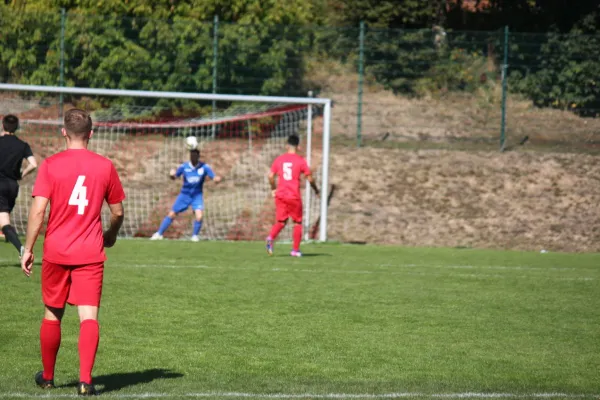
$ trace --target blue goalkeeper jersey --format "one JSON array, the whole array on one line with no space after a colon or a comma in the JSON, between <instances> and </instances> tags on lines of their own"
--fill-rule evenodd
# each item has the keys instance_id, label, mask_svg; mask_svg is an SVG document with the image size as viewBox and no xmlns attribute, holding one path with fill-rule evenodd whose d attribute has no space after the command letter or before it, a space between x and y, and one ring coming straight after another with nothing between
<instances>
[{"instance_id":1,"label":"blue goalkeeper jersey","mask_svg":"<svg viewBox=\"0 0 600 400\"><path fill-rule=\"evenodd\" d=\"M181 190L181 194L192 196L203 193L203 184L207 176L214 180L215 175L212 169L208 165L201 162L198 165L194 166L189 161L179 166L174 176L179 177L183 176L183 184Z\"/></svg>"}]
</instances>

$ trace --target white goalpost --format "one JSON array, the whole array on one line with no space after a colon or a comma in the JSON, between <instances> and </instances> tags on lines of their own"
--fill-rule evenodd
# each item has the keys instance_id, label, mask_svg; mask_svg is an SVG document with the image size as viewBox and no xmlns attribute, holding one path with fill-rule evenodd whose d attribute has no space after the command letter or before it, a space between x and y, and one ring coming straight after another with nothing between
<instances>
[{"instance_id":1,"label":"white goalpost","mask_svg":"<svg viewBox=\"0 0 600 400\"><path fill-rule=\"evenodd\" d=\"M0 83L0 116L10 113L19 116L21 127L17 135L30 144L38 161L64 149L60 133L62 107L57 100L57 94L70 96L66 107L77 106L91 111L94 127L94 136L90 142L90 149L111 159L119 172L128 196L126 201L127 217L122 234L126 236L146 237L151 235L169 209L180 186L168 180L168 170L190 159L183 140L189 136L196 136L200 142L201 158L225 179L221 185L205 184L206 218L202 234L206 239L249 240L264 239L274 218L274 208L266 175L274 158L285 151L286 138L292 134L300 135L302 155L306 157L323 195L318 199L312 196L308 184L303 189L305 239L327 240L331 100L311 97L258 96L85 88L10 84ZM25 230L33 179L25 179L21 184L20 194L13 215L14 224L21 233ZM189 236L191 217L191 214L174 223L170 237ZM175 106L165 105L165 100L180 104L187 102L193 105L182 111ZM221 103L220 112L214 113L205 106L214 101ZM320 220L317 235L310 235L316 219ZM289 226L282 234L284 239L292 237ZM114 97L124 98L123 103L115 102Z\"/></svg>"}]
</instances>

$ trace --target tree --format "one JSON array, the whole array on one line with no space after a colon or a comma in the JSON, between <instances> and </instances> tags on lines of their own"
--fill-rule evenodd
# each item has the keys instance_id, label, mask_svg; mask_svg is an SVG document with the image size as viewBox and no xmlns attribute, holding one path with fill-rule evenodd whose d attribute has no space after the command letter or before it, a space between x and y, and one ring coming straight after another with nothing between
<instances>
[{"instance_id":1,"label":"tree","mask_svg":"<svg viewBox=\"0 0 600 400\"><path fill-rule=\"evenodd\" d=\"M318 3L302 0L277 1L249 0L189 0L185 1L113 0L94 1L86 0L29 0L24 11L13 6L2 6L0 17L10 33L0 38L2 47L0 75L7 81L57 85L58 81L60 53L60 7L67 9L65 32L65 71L66 83L73 86L155 90L190 91L210 91L212 87L213 61L213 16L218 15L220 20L218 39L218 87L220 92L262 94L296 94L300 87L304 70L303 53L306 47L305 36L299 34L300 27L317 19ZM44 23L45 19L50 19L53 23Z\"/></svg>"},{"instance_id":2,"label":"tree","mask_svg":"<svg viewBox=\"0 0 600 400\"><path fill-rule=\"evenodd\" d=\"M328 8L332 10L330 22L337 25L350 26L357 26L361 20L370 26L378 28L430 28L443 20L443 13L445 1L439 0L331 0L328 4Z\"/></svg>"}]
</instances>

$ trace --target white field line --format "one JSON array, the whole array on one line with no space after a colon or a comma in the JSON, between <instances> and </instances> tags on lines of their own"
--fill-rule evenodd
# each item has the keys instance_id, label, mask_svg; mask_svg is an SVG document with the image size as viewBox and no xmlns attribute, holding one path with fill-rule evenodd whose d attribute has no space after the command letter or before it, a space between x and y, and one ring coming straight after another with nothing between
<instances>
[{"instance_id":1,"label":"white field line","mask_svg":"<svg viewBox=\"0 0 600 400\"><path fill-rule=\"evenodd\" d=\"M562 270L577 270L574 268L544 268L531 267L487 266L457 265L445 266L447 265L432 265L400 264L396 265L390 264L380 264L375 267L404 268L448 269L489 269L512 270ZM148 263L140 264L133 260L111 263L109 259L107 265L136 268L188 268L211 269L224 269L247 270L266 271L257 267L253 268L245 267L226 267L202 265L182 264L166 264L158 263L154 264ZM401 272L382 269L370 270L342 270L320 269L300 269L278 268L273 268L272 271L310 272L350 273L351 274L372 274L389 272L390 273L401 273ZM0 259L0 261L10 261L4 260Z\"/></svg>"},{"instance_id":2,"label":"white field line","mask_svg":"<svg viewBox=\"0 0 600 400\"><path fill-rule=\"evenodd\" d=\"M431 268L461 269L487 269L510 270L517 270L554 271L572 271L578 269L571 267L541 267L519 266L486 265L479 266L473 265L445 265L423 264L404 264L400 265L392 264L378 264L377 267L408 267Z\"/></svg>"},{"instance_id":3,"label":"white field line","mask_svg":"<svg viewBox=\"0 0 600 400\"><path fill-rule=\"evenodd\" d=\"M374 267L381 268L415 268L438 269L481 269L504 270L529 271L575 271L580 269L570 267L542 267L520 266L488 265L452 265L430 264L375 264ZM111 263L110 258L106 264L135 267L152 267L175 268L222 268L202 265L190 265L180 264L176 265L154 264L140 264L133 260L121 260L117 263ZM19 260L16 256L13 258L0 258L0 262L14 263L19 264ZM365 273L380 272L384 270L380 270L362 271L336 270L341 272L356 273ZM237 267L234 269L247 269Z\"/></svg>"},{"instance_id":4,"label":"white field line","mask_svg":"<svg viewBox=\"0 0 600 400\"><path fill-rule=\"evenodd\" d=\"M530 271L574 271L578 270L577 268L567 267L540 267L518 266L513 266L491 265L487 266L463 265L446 265L424 264L376 264L375 267L380 268L414 268L437 269L480 269L503 270ZM118 265L125 265L125 263L129 263L138 265L135 260L129 260L125 261L119 261ZM188 265L187 267L196 268L214 268L209 266L192 266ZM385 270L377 269L379 270L374 270L366 271L369 273L373 272L374 273L380 272ZM365 273L365 271L355 271L352 273ZM342 271L353 272L349 270L337 270ZM146 265L160 265L158 264L143 264ZM243 268L235 268L239 270ZM184 264L182 267L186 267Z\"/></svg>"},{"instance_id":5,"label":"white field line","mask_svg":"<svg viewBox=\"0 0 600 400\"><path fill-rule=\"evenodd\" d=\"M366 270L343 270L321 269L270 268L269 269L263 268L239 267L235 266L227 267L200 265L170 264L146 264L126 263L120 262L111 264L109 261L107 268L113 267L136 268L193 269L235 270L265 272L315 273L316 274L360 274L383 275L411 275L434 276L444 276L474 278L496 278L500 279L521 278L530 278L565 281L593 281L597 279L593 277L567 277L545 276L542 277L530 275L509 275L474 273L458 273L452 272L447 274L425 271L414 271ZM415 267L415 265L400 265L396 267ZM459 266L452 266L451 269L455 269ZM466 268L471 269L471 266L465 266Z\"/></svg>"},{"instance_id":6,"label":"white field line","mask_svg":"<svg viewBox=\"0 0 600 400\"><path fill-rule=\"evenodd\" d=\"M511 398L515 399L524 398L562 398L566 399L583 398L598 398L599 394L540 393L484 393L476 392L454 393L432 393L410 392L383 393L379 394L371 393L364 394L344 393L300 393L296 394L276 393L270 394L235 392L200 392L196 393L175 394L165 393L134 393L130 394L120 393L110 393L102 394L102 398L133 399L156 398L243 398L286 399L374 399L385 398L389 399L404 398L432 398L455 399L492 399ZM65 398L75 398L79 396L72 394L32 394L19 392L0 393L0 398L32 398L36 399Z\"/></svg>"},{"instance_id":7,"label":"white field line","mask_svg":"<svg viewBox=\"0 0 600 400\"><path fill-rule=\"evenodd\" d=\"M146 263L142 264L131 261L110 262L110 259L107 263L107 268L115 267L130 268L186 269L205 269L268 272L310 273L321 274L337 274L392 275L443 276L472 278L523 279L531 278L562 281L594 281L598 278L588 276L578 277L567 277L544 275L510 275L475 273L452 273L446 274L438 272L424 271L408 271L408 269L422 268L430 270L435 269L443 270L448 269L463 269L474 270L488 269L492 270L539 271L573 271L578 269L572 268L548 267L549 268L518 266L487 266L457 265L395 264L383 264L375 265L381 269L371 270L321 269L271 268L270 269L255 267L232 266L228 267L202 265L170 264L152 264ZM0 259L0 262L18 262L13 259ZM401 271L393 271L388 268L395 268L404 269Z\"/></svg>"}]
</instances>

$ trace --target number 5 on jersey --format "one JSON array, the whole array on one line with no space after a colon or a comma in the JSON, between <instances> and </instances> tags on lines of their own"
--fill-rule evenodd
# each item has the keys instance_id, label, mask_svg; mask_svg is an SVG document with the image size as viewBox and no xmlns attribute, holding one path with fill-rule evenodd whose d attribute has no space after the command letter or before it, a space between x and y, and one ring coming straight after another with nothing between
<instances>
[{"instance_id":1,"label":"number 5 on jersey","mask_svg":"<svg viewBox=\"0 0 600 400\"><path fill-rule=\"evenodd\" d=\"M76 183L72 191L68 204L73 206L77 206L78 208L77 212L79 215L83 215L85 210L89 203L86 197L87 193L87 187L83 185L85 180L85 176L81 175L82 176L78 176Z\"/></svg>"},{"instance_id":2,"label":"number 5 on jersey","mask_svg":"<svg viewBox=\"0 0 600 400\"><path fill-rule=\"evenodd\" d=\"M284 162L283 165L283 179L287 181L289 181L293 179L292 166L294 165L290 162Z\"/></svg>"}]
</instances>

